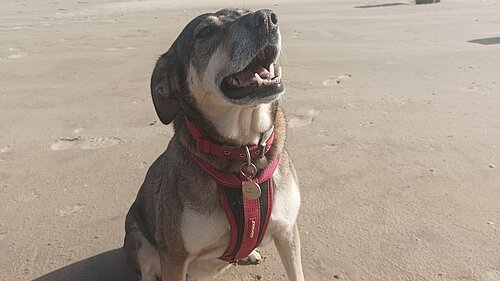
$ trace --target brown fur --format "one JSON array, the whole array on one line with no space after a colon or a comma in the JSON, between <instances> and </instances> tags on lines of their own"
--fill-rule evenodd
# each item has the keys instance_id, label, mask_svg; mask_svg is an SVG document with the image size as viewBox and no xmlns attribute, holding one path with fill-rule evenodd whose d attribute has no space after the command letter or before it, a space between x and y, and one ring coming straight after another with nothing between
<instances>
[{"instance_id":1,"label":"brown fur","mask_svg":"<svg viewBox=\"0 0 500 281\"><path fill-rule=\"evenodd\" d=\"M218 214L221 210L216 183L210 179L195 165L187 154L187 150L193 151L195 155L209 162L218 169L231 173L239 172L241 161L224 160L195 150L195 141L188 131L184 120L185 116L213 140L228 145L241 145L241 140L225 137L203 113L199 107L200 99L190 89L197 82L188 80L188 70L194 65L196 72L204 72L202 65L206 65L210 58L217 48L229 52L235 48L230 46L230 42L241 40L234 32L238 26L226 24L240 18L245 20L266 19L270 11L264 10L244 15L249 11L237 10L224 10L213 14L205 14L191 21L167 52L159 58L151 79L151 90L154 104L161 121L166 124L174 122L175 133L166 150L150 167L136 198L127 215L125 224L126 232L124 247L128 262L138 274L154 276L155 262L141 260L144 249L152 249L160 255L163 281L172 280L184 280L190 259L197 258L187 251L181 228L183 213L188 210L207 215ZM295 171L284 148L286 136L286 125L283 112L277 99L272 102L269 116L274 126L275 139L271 148L265 156L253 161L259 170L265 169L273 159L281 158L277 174L282 180L275 185L275 193L286 194L296 181ZM216 42L206 41L202 45L192 36L210 24L230 28L230 32L220 34L224 39L219 47ZM271 223L267 232L272 233L277 245L291 246L290 238L298 242L298 236L293 234L287 227L277 223ZM229 242L229 231L218 242L206 246L198 255L202 255L223 247ZM294 266L298 267L296 276L301 275L300 260L300 249L298 249L298 266L296 254L292 265L286 265L287 271ZM259 100L244 99L240 102L255 103ZM212 93L206 92L207 98L214 98ZM244 61L237 56L236 61Z\"/></svg>"}]
</instances>

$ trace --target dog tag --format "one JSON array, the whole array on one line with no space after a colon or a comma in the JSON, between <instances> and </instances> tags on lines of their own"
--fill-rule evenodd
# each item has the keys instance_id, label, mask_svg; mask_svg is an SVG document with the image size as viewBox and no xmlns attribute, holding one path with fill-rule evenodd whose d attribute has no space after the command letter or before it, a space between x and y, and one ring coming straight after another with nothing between
<instances>
[{"instance_id":1,"label":"dog tag","mask_svg":"<svg viewBox=\"0 0 500 281\"><path fill-rule=\"evenodd\" d=\"M243 182L242 187L243 194L249 199L253 200L258 199L261 195L261 189L259 185L255 182L251 180Z\"/></svg>"}]
</instances>

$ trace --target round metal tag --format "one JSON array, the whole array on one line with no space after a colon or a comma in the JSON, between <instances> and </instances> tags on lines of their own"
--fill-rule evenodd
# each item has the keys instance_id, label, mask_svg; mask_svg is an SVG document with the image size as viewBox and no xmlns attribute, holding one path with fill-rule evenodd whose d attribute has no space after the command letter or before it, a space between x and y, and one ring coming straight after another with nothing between
<instances>
[{"instance_id":1,"label":"round metal tag","mask_svg":"<svg viewBox=\"0 0 500 281\"><path fill-rule=\"evenodd\" d=\"M250 181L243 182L242 187L242 191L245 197L252 200L258 199L261 195L261 189L259 185L255 182L250 180Z\"/></svg>"}]
</instances>

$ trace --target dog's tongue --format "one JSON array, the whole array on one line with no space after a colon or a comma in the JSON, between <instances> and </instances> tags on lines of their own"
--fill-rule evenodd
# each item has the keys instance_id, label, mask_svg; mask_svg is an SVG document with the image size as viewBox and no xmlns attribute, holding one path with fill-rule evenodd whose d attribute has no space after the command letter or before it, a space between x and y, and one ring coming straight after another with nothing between
<instances>
[{"instance_id":1,"label":"dog's tongue","mask_svg":"<svg viewBox=\"0 0 500 281\"><path fill-rule=\"evenodd\" d=\"M262 79L270 80L275 76L269 72L266 68L259 66L258 66L255 71L256 74L257 72Z\"/></svg>"},{"instance_id":2,"label":"dog's tongue","mask_svg":"<svg viewBox=\"0 0 500 281\"><path fill-rule=\"evenodd\" d=\"M240 87L246 87L256 83L255 73L259 74L259 76L263 79L271 80L273 78L273 74L272 74L265 68L261 66L257 66L255 69L242 71L233 75L234 76L232 77L237 79Z\"/></svg>"}]
</instances>

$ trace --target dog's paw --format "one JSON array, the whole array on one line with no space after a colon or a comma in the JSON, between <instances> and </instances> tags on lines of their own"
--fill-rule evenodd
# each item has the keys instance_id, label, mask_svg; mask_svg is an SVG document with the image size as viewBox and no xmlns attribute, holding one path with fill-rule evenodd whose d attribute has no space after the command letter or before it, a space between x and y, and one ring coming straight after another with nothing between
<instances>
[{"instance_id":1,"label":"dog's paw","mask_svg":"<svg viewBox=\"0 0 500 281\"><path fill-rule=\"evenodd\" d=\"M248 257L245 258L238 261L238 265L256 265L261 263L265 258L261 256L261 254L255 249L250 253Z\"/></svg>"}]
</instances>

